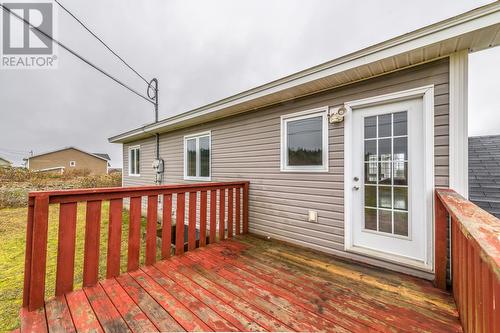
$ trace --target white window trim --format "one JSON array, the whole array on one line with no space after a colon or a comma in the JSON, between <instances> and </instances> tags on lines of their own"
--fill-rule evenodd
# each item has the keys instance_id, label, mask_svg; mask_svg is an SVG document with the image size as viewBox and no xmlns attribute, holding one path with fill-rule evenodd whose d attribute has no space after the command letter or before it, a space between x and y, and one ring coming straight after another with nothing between
<instances>
[{"instance_id":1,"label":"white window trim","mask_svg":"<svg viewBox=\"0 0 500 333\"><path fill-rule=\"evenodd\" d=\"M353 231L351 227L352 201L352 168L351 164L352 142L352 113L353 109L386 103L387 102L394 102L419 97L423 97L424 127L424 134L423 143L425 147L424 158L423 164L425 169L424 184L427 194L426 199L426 210L425 215L427 219L426 232L426 248L425 261L420 266L411 261L405 263L409 267L430 272L434 272L434 173L434 84L411 89L367 98L344 103L346 110L344 125L344 228L345 235L344 238L344 249L348 252L355 252L382 260L391 261L390 257L385 258L379 254L373 255L367 251L363 252L356 251L353 246ZM405 264L398 261L398 265Z\"/></svg>"},{"instance_id":2,"label":"white window trim","mask_svg":"<svg viewBox=\"0 0 500 333\"><path fill-rule=\"evenodd\" d=\"M70 167L76 167L76 161L70 161L69 164Z\"/></svg>"},{"instance_id":3,"label":"white window trim","mask_svg":"<svg viewBox=\"0 0 500 333\"><path fill-rule=\"evenodd\" d=\"M128 147L128 176L135 177L140 177L140 172L138 173L132 173L131 170L131 164L132 166L131 159L131 151L135 149L138 149L139 153L139 162L141 159L140 150L141 146L140 145L136 145L134 146ZM139 163L139 171L140 169L140 161Z\"/></svg>"},{"instance_id":4,"label":"white window trim","mask_svg":"<svg viewBox=\"0 0 500 333\"><path fill-rule=\"evenodd\" d=\"M212 169L212 151L211 142L212 144L211 135L211 131L201 132L187 135L183 137L184 144L184 180L207 181L211 181ZM193 176L188 176L187 171L187 164L188 166L187 159L188 156L187 151L187 140L192 139L196 139L196 174L200 174L200 170L201 164L200 165L199 143L199 138L208 136L209 140L209 177Z\"/></svg>"},{"instance_id":5,"label":"white window trim","mask_svg":"<svg viewBox=\"0 0 500 333\"><path fill-rule=\"evenodd\" d=\"M328 106L325 107L317 108L284 115L281 116L280 125L280 130L281 146L280 153L281 157L280 170L282 172L304 172L308 173L313 172L329 172L329 156L328 149L329 151L328 138ZM323 165L319 166L287 166L287 151L288 153L287 144L287 128L286 126L288 122L293 121L316 117L318 116L322 116L322 155Z\"/></svg>"}]
</instances>

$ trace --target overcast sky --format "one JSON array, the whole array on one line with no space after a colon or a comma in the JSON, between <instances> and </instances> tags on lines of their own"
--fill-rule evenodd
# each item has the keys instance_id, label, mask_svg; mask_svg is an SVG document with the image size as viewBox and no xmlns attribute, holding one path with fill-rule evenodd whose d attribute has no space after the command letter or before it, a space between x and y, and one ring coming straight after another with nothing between
<instances>
[{"instance_id":1,"label":"overcast sky","mask_svg":"<svg viewBox=\"0 0 500 333\"><path fill-rule=\"evenodd\" d=\"M141 73L148 78L157 77L160 82L160 118L180 113L340 56L472 9L492 1L450 0L430 0L408 1L395 0L363 1L302 0L192 1L150 0L146 1L102 0L60 0ZM31 149L36 153L72 145L93 152L105 152L111 154L113 166L121 166L121 145L107 143L108 137L153 121L153 107L60 48L58 69L52 70L0 70L0 154L18 163ZM500 48L470 56L470 134L475 135L500 133L500 104L499 100L500 72ZM122 65L68 15L59 9L57 37L69 46L142 92L146 90L144 83Z\"/></svg>"}]
</instances>

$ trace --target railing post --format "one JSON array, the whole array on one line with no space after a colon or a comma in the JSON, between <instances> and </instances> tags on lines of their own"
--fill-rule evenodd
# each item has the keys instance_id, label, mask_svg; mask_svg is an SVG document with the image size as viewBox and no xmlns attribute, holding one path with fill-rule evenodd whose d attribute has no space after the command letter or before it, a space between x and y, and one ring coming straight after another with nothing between
<instances>
[{"instance_id":1,"label":"railing post","mask_svg":"<svg viewBox=\"0 0 500 333\"><path fill-rule=\"evenodd\" d=\"M245 182L243 188L243 234L247 234L249 231L249 182Z\"/></svg>"},{"instance_id":2,"label":"railing post","mask_svg":"<svg viewBox=\"0 0 500 333\"><path fill-rule=\"evenodd\" d=\"M444 290L446 289L446 285L447 245L447 213L445 208L438 195L435 191L435 198L434 202L435 208L435 217L434 221L435 225L435 230L434 234L435 242L435 254L434 258L435 264L434 263L435 271L435 278L434 282L435 286L439 288Z\"/></svg>"},{"instance_id":3,"label":"railing post","mask_svg":"<svg viewBox=\"0 0 500 333\"><path fill-rule=\"evenodd\" d=\"M34 198L30 196L28 200L27 228L26 231L26 246L25 259L24 278L23 301L23 307L27 307L29 304L29 298L31 275L32 247L33 230L34 212Z\"/></svg>"},{"instance_id":4,"label":"railing post","mask_svg":"<svg viewBox=\"0 0 500 333\"><path fill-rule=\"evenodd\" d=\"M30 281L28 307L29 311L36 310L44 305L45 284L47 246L48 222L49 199L48 195L35 196L32 236L31 256Z\"/></svg>"}]
</instances>

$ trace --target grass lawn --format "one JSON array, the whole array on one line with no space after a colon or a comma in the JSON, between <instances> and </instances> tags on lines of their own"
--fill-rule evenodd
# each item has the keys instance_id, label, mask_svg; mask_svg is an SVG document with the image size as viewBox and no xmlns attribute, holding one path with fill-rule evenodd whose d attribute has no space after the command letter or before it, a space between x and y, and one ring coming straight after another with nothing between
<instances>
[{"instance_id":1,"label":"grass lawn","mask_svg":"<svg viewBox=\"0 0 500 333\"><path fill-rule=\"evenodd\" d=\"M22 301L24 269L24 259L27 213L27 208L5 208L0 210L0 332L13 330L19 326L19 318L18 314ZM47 255L46 299L54 296L56 271L58 235L58 205L50 206L49 215L48 246ZM82 280L85 218L85 203L78 203L78 212L76 242L75 274L75 288L80 288ZM107 202L103 202L101 226L100 278L104 278L105 273L107 246L107 233L109 206ZM121 263L122 271L126 271L126 266L128 235L128 211L124 210L123 219L121 255ZM141 253L141 263L144 263L144 239L142 236ZM145 219L143 219L142 231L145 226Z\"/></svg>"}]
</instances>

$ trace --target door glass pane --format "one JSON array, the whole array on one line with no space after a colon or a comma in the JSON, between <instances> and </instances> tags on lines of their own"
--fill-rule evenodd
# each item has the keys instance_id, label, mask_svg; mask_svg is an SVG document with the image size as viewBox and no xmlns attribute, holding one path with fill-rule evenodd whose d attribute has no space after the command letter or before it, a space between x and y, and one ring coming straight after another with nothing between
<instances>
[{"instance_id":1,"label":"door glass pane","mask_svg":"<svg viewBox=\"0 0 500 333\"><path fill-rule=\"evenodd\" d=\"M365 211L365 229L372 230L377 230L377 211L376 209L372 209L366 208Z\"/></svg>"},{"instance_id":2,"label":"door glass pane","mask_svg":"<svg viewBox=\"0 0 500 333\"><path fill-rule=\"evenodd\" d=\"M399 212L395 211L394 214L394 233L398 235L407 236L408 236L408 213L406 212Z\"/></svg>"},{"instance_id":3,"label":"door glass pane","mask_svg":"<svg viewBox=\"0 0 500 333\"><path fill-rule=\"evenodd\" d=\"M407 187L394 187L394 208L397 209L404 210L408 210L408 191Z\"/></svg>"},{"instance_id":4,"label":"door glass pane","mask_svg":"<svg viewBox=\"0 0 500 333\"><path fill-rule=\"evenodd\" d=\"M323 117L321 116L287 122L288 166L319 166L323 165L322 156L322 137Z\"/></svg>"},{"instance_id":5,"label":"door glass pane","mask_svg":"<svg viewBox=\"0 0 500 333\"><path fill-rule=\"evenodd\" d=\"M392 145L390 137L389 139L379 139L378 141L378 145L380 161L389 161L391 160L392 152Z\"/></svg>"},{"instance_id":6,"label":"door glass pane","mask_svg":"<svg viewBox=\"0 0 500 333\"><path fill-rule=\"evenodd\" d=\"M378 207L387 208L392 208L392 187L390 186L379 186L378 189L378 194L379 202Z\"/></svg>"},{"instance_id":7,"label":"door glass pane","mask_svg":"<svg viewBox=\"0 0 500 333\"><path fill-rule=\"evenodd\" d=\"M408 146L407 141L407 137L397 137L399 138L394 138L394 155L393 159L396 161L404 161L408 159L407 152L407 148Z\"/></svg>"},{"instance_id":8,"label":"door glass pane","mask_svg":"<svg viewBox=\"0 0 500 333\"><path fill-rule=\"evenodd\" d=\"M391 126L391 124L392 114L388 114L384 115L378 116L378 136L379 138L384 137L390 137L392 133Z\"/></svg>"},{"instance_id":9,"label":"door glass pane","mask_svg":"<svg viewBox=\"0 0 500 333\"><path fill-rule=\"evenodd\" d=\"M201 137L199 138L200 168L200 176L203 177L209 177L210 175L210 154L209 137L207 136L205 137Z\"/></svg>"},{"instance_id":10,"label":"door glass pane","mask_svg":"<svg viewBox=\"0 0 500 333\"><path fill-rule=\"evenodd\" d=\"M389 210L378 210L379 216L379 231L382 232L388 233L392 233L392 212Z\"/></svg>"},{"instance_id":11,"label":"door glass pane","mask_svg":"<svg viewBox=\"0 0 500 333\"><path fill-rule=\"evenodd\" d=\"M403 236L409 236L408 162L408 134L407 111L368 117L364 119L364 161L365 167L364 184L365 228L379 232Z\"/></svg>"},{"instance_id":12,"label":"door glass pane","mask_svg":"<svg viewBox=\"0 0 500 333\"><path fill-rule=\"evenodd\" d=\"M190 176L195 177L196 175L196 139L189 139L186 141L187 151L187 175Z\"/></svg>"},{"instance_id":13,"label":"door glass pane","mask_svg":"<svg viewBox=\"0 0 500 333\"><path fill-rule=\"evenodd\" d=\"M393 114L393 122L394 122L393 126L393 131L394 131L393 135L396 136L407 135L407 113L405 110L404 112L400 112L396 113Z\"/></svg>"},{"instance_id":14,"label":"door glass pane","mask_svg":"<svg viewBox=\"0 0 500 333\"><path fill-rule=\"evenodd\" d=\"M394 185L407 185L408 183L408 162L394 162Z\"/></svg>"},{"instance_id":15,"label":"door glass pane","mask_svg":"<svg viewBox=\"0 0 500 333\"><path fill-rule=\"evenodd\" d=\"M377 182L377 173L378 163L376 162L369 162L365 163L365 184L376 184Z\"/></svg>"},{"instance_id":16,"label":"door glass pane","mask_svg":"<svg viewBox=\"0 0 500 333\"><path fill-rule=\"evenodd\" d=\"M375 186L366 186L365 189L365 206L372 207L376 207L377 197L377 191L376 193L377 187Z\"/></svg>"},{"instance_id":17,"label":"door glass pane","mask_svg":"<svg viewBox=\"0 0 500 333\"><path fill-rule=\"evenodd\" d=\"M364 137L365 139L372 138L376 138L376 125L377 117L375 116L370 117L364 118Z\"/></svg>"},{"instance_id":18,"label":"door glass pane","mask_svg":"<svg viewBox=\"0 0 500 333\"><path fill-rule=\"evenodd\" d=\"M391 162L382 162L384 163L379 163L379 184L391 185L392 184L391 173Z\"/></svg>"},{"instance_id":19,"label":"door glass pane","mask_svg":"<svg viewBox=\"0 0 500 333\"><path fill-rule=\"evenodd\" d=\"M377 159L377 140L365 140L365 144L364 151L365 161L376 161Z\"/></svg>"}]
</instances>

